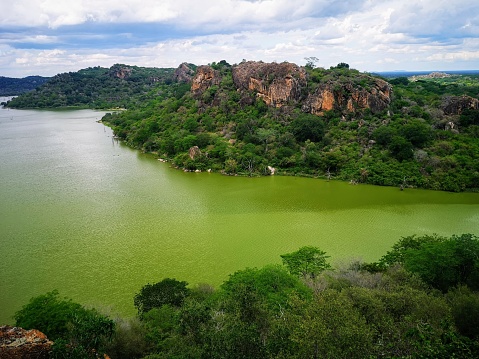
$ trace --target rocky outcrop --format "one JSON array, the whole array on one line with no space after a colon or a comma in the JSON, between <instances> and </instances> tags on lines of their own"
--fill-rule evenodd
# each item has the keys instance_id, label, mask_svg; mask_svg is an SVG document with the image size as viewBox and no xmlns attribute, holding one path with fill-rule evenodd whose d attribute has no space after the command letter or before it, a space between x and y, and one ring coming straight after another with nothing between
<instances>
[{"instance_id":1,"label":"rocky outcrop","mask_svg":"<svg viewBox=\"0 0 479 359\"><path fill-rule=\"evenodd\" d=\"M201 151L199 147L198 146L194 146L190 148L188 152L189 156L193 161L196 157L201 156Z\"/></svg>"},{"instance_id":2,"label":"rocky outcrop","mask_svg":"<svg viewBox=\"0 0 479 359\"><path fill-rule=\"evenodd\" d=\"M0 326L0 358L5 359L39 359L48 358L52 348L53 342L49 341L45 334L35 329L27 330L18 327L4 326Z\"/></svg>"},{"instance_id":3,"label":"rocky outcrop","mask_svg":"<svg viewBox=\"0 0 479 359\"><path fill-rule=\"evenodd\" d=\"M276 63L251 62L244 62L232 68L233 81L236 87L241 90L247 90L256 92L257 96L263 99L268 106L280 107L290 101L298 102L301 97L302 90L306 85L306 73L303 68L291 63L286 62L278 64Z\"/></svg>"},{"instance_id":4,"label":"rocky outcrop","mask_svg":"<svg viewBox=\"0 0 479 359\"><path fill-rule=\"evenodd\" d=\"M125 80L129 78L132 72L132 68L127 66L116 64L118 65L114 65L111 67L109 72L110 76Z\"/></svg>"},{"instance_id":5,"label":"rocky outcrop","mask_svg":"<svg viewBox=\"0 0 479 359\"><path fill-rule=\"evenodd\" d=\"M185 83L191 83L193 79L194 74L194 70L190 68L188 64L186 63L182 63L175 71L174 75L174 79L176 82Z\"/></svg>"},{"instance_id":6,"label":"rocky outcrop","mask_svg":"<svg viewBox=\"0 0 479 359\"><path fill-rule=\"evenodd\" d=\"M388 82L367 75L356 73L338 75L334 78L320 82L318 87L312 92L308 92L308 75L305 69L292 63L268 63L249 61L232 66L232 74L233 82L237 90L243 93L240 101L240 105L250 105L255 101L250 95L252 91L269 106L276 107L281 107L288 104L301 104L303 112L320 115L329 110L337 110L343 113L366 109L370 109L374 114L387 109L390 104L392 88ZM220 73L209 66L199 66L192 81L191 90L197 97L213 85L218 85L221 81Z\"/></svg>"},{"instance_id":7,"label":"rocky outcrop","mask_svg":"<svg viewBox=\"0 0 479 359\"><path fill-rule=\"evenodd\" d=\"M443 106L443 110L445 115L459 115L463 113L463 111L468 109L477 110L479 109L479 100L475 98L469 96L463 95L465 96L459 96L447 97L444 102Z\"/></svg>"},{"instance_id":8,"label":"rocky outcrop","mask_svg":"<svg viewBox=\"0 0 479 359\"><path fill-rule=\"evenodd\" d=\"M297 103L303 100L302 107L304 112L320 115L329 110L339 110L343 112L353 112L359 109L369 109L373 112L379 112L387 108L391 101L391 86L388 82L365 75L361 75L368 85L368 89L360 86L351 81L337 81L331 80L322 84L312 93L307 92L307 75L304 69L294 64L285 62L280 64L256 62L249 61L233 67L232 72L234 84L238 89L253 91L270 106L280 107L289 102Z\"/></svg>"},{"instance_id":9,"label":"rocky outcrop","mask_svg":"<svg viewBox=\"0 0 479 359\"><path fill-rule=\"evenodd\" d=\"M366 89L351 82L340 83L331 81L320 85L314 93L309 94L302 107L302 111L318 115L322 115L324 111L337 110L344 112L352 112L363 109L369 109L374 113L385 110L389 105L391 101L391 93L392 89L389 83L380 79L371 79L371 85Z\"/></svg>"},{"instance_id":10,"label":"rocky outcrop","mask_svg":"<svg viewBox=\"0 0 479 359\"><path fill-rule=\"evenodd\" d=\"M442 72L432 72L432 73L425 75L416 75L409 78L410 81L417 81L423 79L427 79L444 78L451 77L452 75Z\"/></svg>"},{"instance_id":11,"label":"rocky outcrop","mask_svg":"<svg viewBox=\"0 0 479 359\"><path fill-rule=\"evenodd\" d=\"M201 94L210 87L214 85L220 85L221 79L219 72L211 67L206 65L198 67L195 75L192 80L191 91L196 95Z\"/></svg>"}]
</instances>

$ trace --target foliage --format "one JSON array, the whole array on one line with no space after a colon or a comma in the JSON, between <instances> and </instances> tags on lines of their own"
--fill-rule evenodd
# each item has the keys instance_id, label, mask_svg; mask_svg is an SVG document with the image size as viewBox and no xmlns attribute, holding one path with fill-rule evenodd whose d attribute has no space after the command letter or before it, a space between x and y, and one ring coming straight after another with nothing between
<instances>
[{"instance_id":1,"label":"foliage","mask_svg":"<svg viewBox=\"0 0 479 359\"><path fill-rule=\"evenodd\" d=\"M323 271L331 268L330 264L326 262L328 257L326 253L318 248L310 246L305 246L292 253L281 255L283 263L288 269L291 274L300 277L309 277L314 278Z\"/></svg>"},{"instance_id":2,"label":"foliage","mask_svg":"<svg viewBox=\"0 0 479 359\"><path fill-rule=\"evenodd\" d=\"M13 96L22 94L33 90L44 83L50 79L48 77L34 76L30 76L23 78L12 78L0 76L0 96Z\"/></svg>"},{"instance_id":3,"label":"foliage","mask_svg":"<svg viewBox=\"0 0 479 359\"><path fill-rule=\"evenodd\" d=\"M112 320L68 300L61 300L56 291L34 298L16 314L17 324L28 328L32 325L55 338L53 358L89 358L104 352L112 358L285 358L471 358L479 356L479 295L477 291L478 237L468 234L449 238L436 236L402 237L378 263L366 265L357 261L338 266L329 272L326 253L314 247L304 247L295 252L281 256L292 273L277 265L235 271L216 291L204 284L187 290L185 282L166 279L154 285L148 284L134 297L140 312L138 318L116 320L114 334ZM430 289L439 284L443 292ZM368 272L364 268L375 268L374 273Z\"/></svg>"},{"instance_id":4,"label":"foliage","mask_svg":"<svg viewBox=\"0 0 479 359\"><path fill-rule=\"evenodd\" d=\"M61 299L57 290L43 295L32 298L29 303L15 314L16 325L28 329L38 329L47 335L50 339L55 341L54 352L54 357L61 357L84 358L94 356L94 351L101 351L104 345L109 339L114 331L114 323L112 320L93 309L86 309L79 304L67 299Z\"/></svg>"},{"instance_id":5,"label":"foliage","mask_svg":"<svg viewBox=\"0 0 479 359\"><path fill-rule=\"evenodd\" d=\"M84 69L77 72L63 73L50 78L40 86L36 86L33 90L8 102L8 106L14 108L53 108L57 107L104 108L129 108L134 105L138 106L143 101L154 96L151 91L156 88L158 84L172 82L173 69L167 69L145 68L116 64L109 69L98 67Z\"/></svg>"},{"instance_id":6,"label":"foliage","mask_svg":"<svg viewBox=\"0 0 479 359\"><path fill-rule=\"evenodd\" d=\"M445 292L450 288L460 284L467 285L476 290L479 289L479 238L471 234L464 234L460 236L455 235L450 238L431 236L416 237L412 236L403 238L392 247L394 248L381 258L380 264L385 267L398 263L403 264L406 269L420 276L422 280L432 286Z\"/></svg>"},{"instance_id":7,"label":"foliage","mask_svg":"<svg viewBox=\"0 0 479 359\"><path fill-rule=\"evenodd\" d=\"M164 305L169 305L179 307L183 302L185 298L189 295L190 291L187 287L188 283L184 281L177 281L176 279L166 278L159 282L143 286L139 293L136 294L134 298L134 304L137 309L139 314L141 315L148 312L154 308L160 308Z\"/></svg>"}]
</instances>

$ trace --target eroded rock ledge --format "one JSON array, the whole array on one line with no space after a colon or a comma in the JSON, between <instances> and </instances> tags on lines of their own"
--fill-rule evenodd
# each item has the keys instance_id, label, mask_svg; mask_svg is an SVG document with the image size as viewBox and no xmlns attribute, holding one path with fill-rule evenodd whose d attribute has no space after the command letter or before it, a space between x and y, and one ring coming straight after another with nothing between
<instances>
[{"instance_id":1,"label":"eroded rock ledge","mask_svg":"<svg viewBox=\"0 0 479 359\"><path fill-rule=\"evenodd\" d=\"M52 349L53 342L48 339L45 334L35 329L27 330L18 327L4 326L0 326L0 358L5 359L40 359L49 358L49 355Z\"/></svg>"}]
</instances>

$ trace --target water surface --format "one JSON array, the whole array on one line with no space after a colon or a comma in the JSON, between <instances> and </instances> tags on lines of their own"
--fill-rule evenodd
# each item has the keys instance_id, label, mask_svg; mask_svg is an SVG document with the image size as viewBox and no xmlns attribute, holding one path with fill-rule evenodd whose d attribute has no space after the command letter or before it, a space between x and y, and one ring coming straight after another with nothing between
<instances>
[{"instance_id":1,"label":"water surface","mask_svg":"<svg viewBox=\"0 0 479 359\"><path fill-rule=\"evenodd\" d=\"M479 232L479 194L459 194L419 190L410 190L362 185L354 186L341 182L289 177L240 178L207 173L184 173L115 141L110 129L96 122L104 113L86 110L76 111L2 110L0 114L0 323L12 323L11 315L32 297L57 288L61 294L85 305L107 306L125 315L134 314L133 295L145 284L171 277L194 284L204 282L218 285L237 269L280 262L280 254L291 252L304 245L315 245L326 251L334 260L351 257L376 260L403 235L435 233L445 235Z\"/></svg>"}]
</instances>

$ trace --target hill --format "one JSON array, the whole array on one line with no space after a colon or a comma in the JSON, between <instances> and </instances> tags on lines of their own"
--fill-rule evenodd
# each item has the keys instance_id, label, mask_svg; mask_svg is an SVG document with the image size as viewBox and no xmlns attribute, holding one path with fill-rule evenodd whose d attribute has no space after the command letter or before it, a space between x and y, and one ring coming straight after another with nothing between
<instances>
[{"instance_id":1,"label":"hill","mask_svg":"<svg viewBox=\"0 0 479 359\"><path fill-rule=\"evenodd\" d=\"M115 64L111 69L91 68L74 73L58 75L41 87L10 102L10 107L46 107L79 106L98 108L124 107L130 110L106 115L102 120L112 127L116 136L131 146L146 152L156 153L159 157L186 171L217 171L225 174L251 176L277 174L342 179L354 184L361 183L404 187L416 187L452 191L478 191L479 184L479 76L473 74L443 78L430 77L411 82L405 76L388 80L352 69L345 62L329 69L315 68L312 63L304 68L291 63L269 63L246 61L233 65L221 62L200 66L184 63L176 69L150 69Z\"/></svg>"},{"instance_id":2,"label":"hill","mask_svg":"<svg viewBox=\"0 0 479 359\"><path fill-rule=\"evenodd\" d=\"M149 91L157 85L172 82L174 69L147 68L117 64L109 68L96 67L84 69L76 72L63 73L55 76L43 85L28 93L9 102L8 107L15 108L47 108L70 107L93 108L128 108L145 100L148 96Z\"/></svg>"},{"instance_id":3,"label":"hill","mask_svg":"<svg viewBox=\"0 0 479 359\"><path fill-rule=\"evenodd\" d=\"M161 88L159 95L138 109L106 116L103 120L112 126L117 136L132 146L148 152L156 152L161 158L170 160L174 165L187 171L213 170L232 175L267 175L272 173L342 179L354 183L426 188L453 191L476 190L479 186L479 85L478 78L473 76L459 84L454 82L440 83L431 80L410 82L407 78L399 78L389 81L351 69L344 63L330 69L303 67L288 63L245 62L232 66L223 61L197 68L193 77L187 81L188 91L180 81ZM176 72L188 71L183 64Z\"/></svg>"},{"instance_id":4,"label":"hill","mask_svg":"<svg viewBox=\"0 0 479 359\"><path fill-rule=\"evenodd\" d=\"M50 79L47 77L35 76L31 76L23 78L12 78L0 76L0 96L14 96L22 94L31 91L40 86Z\"/></svg>"}]
</instances>

